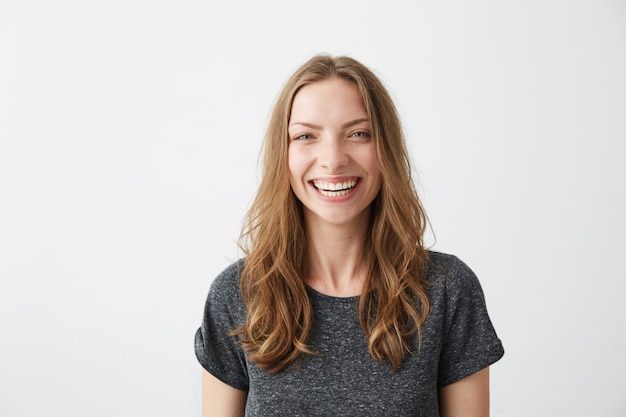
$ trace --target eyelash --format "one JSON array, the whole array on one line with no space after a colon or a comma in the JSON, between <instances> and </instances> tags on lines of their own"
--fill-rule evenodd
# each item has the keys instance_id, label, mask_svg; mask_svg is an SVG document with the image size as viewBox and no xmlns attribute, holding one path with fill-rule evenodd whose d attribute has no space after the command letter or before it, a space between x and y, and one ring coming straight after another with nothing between
<instances>
[{"instance_id":1,"label":"eyelash","mask_svg":"<svg viewBox=\"0 0 626 417\"><path fill-rule=\"evenodd\" d=\"M303 135L299 135L293 138L294 142L296 140L302 140L311 139L313 136L309 134L301 134Z\"/></svg>"}]
</instances>

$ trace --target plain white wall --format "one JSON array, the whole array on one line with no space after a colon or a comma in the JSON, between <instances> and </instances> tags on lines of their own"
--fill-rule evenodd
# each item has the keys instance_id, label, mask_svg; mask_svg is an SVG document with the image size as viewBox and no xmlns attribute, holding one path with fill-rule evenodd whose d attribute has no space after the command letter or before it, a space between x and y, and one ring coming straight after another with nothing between
<instances>
[{"instance_id":1,"label":"plain white wall","mask_svg":"<svg viewBox=\"0 0 626 417\"><path fill-rule=\"evenodd\" d=\"M204 299L212 278L238 255L235 243L244 213L258 181L257 155L270 108L280 87L293 70L317 51L352 55L374 69L389 87L401 112L422 194L437 237L436 249L457 254L477 272L485 289L490 313L506 349L506 357L492 368L492 416L625 416L626 390L625 278L626 143L626 5L620 0L464 1L266 1L112 0L104 2L3 0L0 5L0 416L18 417L38 415L79 416L199 416L199 369L193 353L193 334L200 323Z\"/></svg>"}]
</instances>

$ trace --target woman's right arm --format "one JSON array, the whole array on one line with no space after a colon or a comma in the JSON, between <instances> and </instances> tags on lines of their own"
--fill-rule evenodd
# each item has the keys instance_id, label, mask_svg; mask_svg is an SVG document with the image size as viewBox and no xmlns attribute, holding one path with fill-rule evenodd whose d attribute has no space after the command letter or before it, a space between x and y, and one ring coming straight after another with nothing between
<instances>
[{"instance_id":1,"label":"woman's right arm","mask_svg":"<svg viewBox=\"0 0 626 417\"><path fill-rule=\"evenodd\" d=\"M204 369L202 371L202 417L243 417L245 413L245 408L247 396L247 392L236 389L218 379Z\"/></svg>"}]
</instances>

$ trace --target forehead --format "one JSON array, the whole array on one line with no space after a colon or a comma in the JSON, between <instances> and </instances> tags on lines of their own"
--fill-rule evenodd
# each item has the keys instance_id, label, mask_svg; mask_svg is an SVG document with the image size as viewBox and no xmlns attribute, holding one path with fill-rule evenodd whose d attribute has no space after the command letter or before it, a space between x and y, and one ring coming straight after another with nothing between
<instances>
[{"instance_id":1,"label":"forehead","mask_svg":"<svg viewBox=\"0 0 626 417\"><path fill-rule=\"evenodd\" d=\"M314 82L301 88L295 96L292 104L290 122L294 121L299 122L303 121L310 122L323 122L344 121L348 119L364 118L368 116L362 97L355 83L338 77L334 77ZM300 120L302 118L308 120Z\"/></svg>"}]
</instances>

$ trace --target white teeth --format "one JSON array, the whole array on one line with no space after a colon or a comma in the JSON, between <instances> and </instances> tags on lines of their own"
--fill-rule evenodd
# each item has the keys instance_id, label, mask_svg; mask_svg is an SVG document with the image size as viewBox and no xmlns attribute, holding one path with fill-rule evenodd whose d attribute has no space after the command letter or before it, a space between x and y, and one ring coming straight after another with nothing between
<instances>
[{"instance_id":1,"label":"white teeth","mask_svg":"<svg viewBox=\"0 0 626 417\"><path fill-rule=\"evenodd\" d=\"M351 189L346 190L334 191L330 191L319 189L320 194L331 197L343 196L351 192Z\"/></svg>"},{"instance_id":2,"label":"white teeth","mask_svg":"<svg viewBox=\"0 0 626 417\"><path fill-rule=\"evenodd\" d=\"M318 181L313 181L313 184L320 194L330 197L336 197L343 196L351 192L357 184L357 180L350 180L343 182L333 183Z\"/></svg>"},{"instance_id":3,"label":"white teeth","mask_svg":"<svg viewBox=\"0 0 626 417\"><path fill-rule=\"evenodd\" d=\"M334 183L315 181L313 182L314 186L321 192L326 191L348 191L356 185L357 181L355 180L347 180L349 181ZM336 192L331 195L338 195ZM345 194L338 194L340 195L346 195Z\"/></svg>"}]
</instances>

